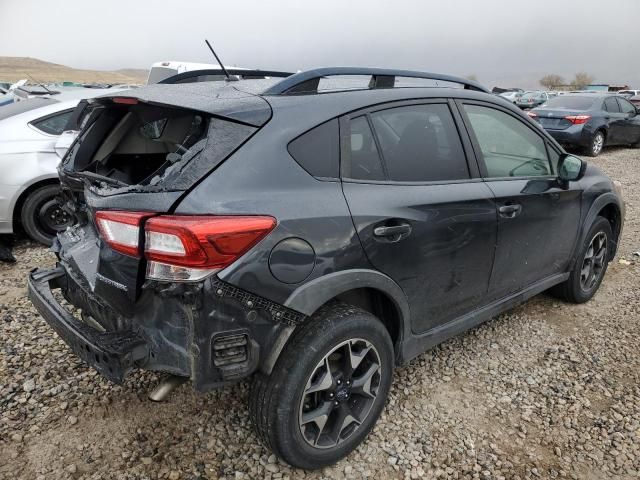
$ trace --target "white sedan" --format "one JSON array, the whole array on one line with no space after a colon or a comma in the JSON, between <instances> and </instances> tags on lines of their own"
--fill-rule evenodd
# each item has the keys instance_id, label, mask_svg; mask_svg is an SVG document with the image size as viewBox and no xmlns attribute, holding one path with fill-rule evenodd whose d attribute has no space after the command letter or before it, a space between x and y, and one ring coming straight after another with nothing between
<instances>
[{"instance_id":1,"label":"white sedan","mask_svg":"<svg viewBox=\"0 0 640 480\"><path fill-rule=\"evenodd\" d=\"M69 226L72 219L60 205L57 165L75 136L78 125L73 113L81 99L91 98L122 89L89 89L79 88L65 91L57 95L30 99L0 107L0 234L13 233L20 225L32 239L45 244L50 244L55 234Z\"/></svg>"}]
</instances>

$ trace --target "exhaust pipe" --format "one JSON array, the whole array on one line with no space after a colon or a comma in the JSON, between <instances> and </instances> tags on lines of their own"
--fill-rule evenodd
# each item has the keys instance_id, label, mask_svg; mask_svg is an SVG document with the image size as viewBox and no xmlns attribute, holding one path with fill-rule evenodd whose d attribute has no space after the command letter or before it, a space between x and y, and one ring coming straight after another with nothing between
<instances>
[{"instance_id":1,"label":"exhaust pipe","mask_svg":"<svg viewBox=\"0 0 640 480\"><path fill-rule=\"evenodd\" d=\"M173 390L187 381L189 377L184 377L171 375L163 380L149 393L148 398L152 401L157 402L161 402L167 399L169 395Z\"/></svg>"}]
</instances>

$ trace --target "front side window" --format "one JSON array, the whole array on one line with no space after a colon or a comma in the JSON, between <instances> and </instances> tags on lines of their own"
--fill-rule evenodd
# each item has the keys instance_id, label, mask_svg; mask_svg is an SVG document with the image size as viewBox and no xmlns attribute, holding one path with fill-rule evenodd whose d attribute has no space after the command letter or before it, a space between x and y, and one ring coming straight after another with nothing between
<instances>
[{"instance_id":1,"label":"front side window","mask_svg":"<svg viewBox=\"0 0 640 480\"><path fill-rule=\"evenodd\" d=\"M469 179L469 173L460 138L448 105L444 104L425 104L399 107L372 113L371 118L382 151L382 155L388 174L388 180L406 182L424 182Z\"/></svg>"},{"instance_id":2,"label":"front side window","mask_svg":"<svg viewBox=\"0 0 640 480\"><path fill-rule=\"evenodd\" d=\"M508 114L496 109L482 106L465 104L464 107L483 156L488 178L543 176L553 175L546 149L544 140L523 122Z\"/></svg>"},{"instance_id":3,"label":"front side window","mask_svg":"<svg viewBox=\"0 0 640 480\"><path fill-rule=\"evenodd\" d=\"M59 114L50 116L36 120L31 123L34 127L43 132L50 135L61 135L65 128L74 110L70 110Z\"/></svg>"}]
</instances>

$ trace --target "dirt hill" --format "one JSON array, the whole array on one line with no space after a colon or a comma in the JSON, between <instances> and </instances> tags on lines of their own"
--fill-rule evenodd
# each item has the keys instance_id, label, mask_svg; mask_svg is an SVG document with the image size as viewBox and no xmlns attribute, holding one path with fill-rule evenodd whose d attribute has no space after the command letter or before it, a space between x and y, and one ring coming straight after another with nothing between
<instances>
[{"instance_id":1,"label":"dirt hill","mask_svg":"<svg viewBox=\"0 0 640 480\"><path fill-rule=\"evenodd\" d=\"M39 82L53 82L70 81L84 83L133 83L142 84L146 83L148 71L141 69L124 69L113 71L82 70L27 57L0 57L0 81L13 82L23 79L33 79Z\"/></svg>"}]
</instances>

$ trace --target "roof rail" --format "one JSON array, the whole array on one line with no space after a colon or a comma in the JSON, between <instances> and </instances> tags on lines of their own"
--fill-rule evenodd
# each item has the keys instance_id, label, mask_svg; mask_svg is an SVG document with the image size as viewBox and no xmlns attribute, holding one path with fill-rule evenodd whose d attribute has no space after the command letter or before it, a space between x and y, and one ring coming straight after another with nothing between
<instances>
[{"instance_id":1,"label":"roof rail","mask_svg":"<svg viewBox=\"0 0 640 480\"><path fill-rule=\"evenodd\" d=\"M416 71L361 67L324 67L297 73L288 77L265 90L262 95L278 95L309 94L318 93L318 86L321 78L331 76L343 76L352 75L370 76L369 89L384 88L390 88L394 86L396 77L420 78L461 84L467 89L490 93L487 89L477 82L454 76Z\"/></svg>"},{"instance_id":2,"label":"roof rail","mask_svg":"<svg viewBox=\"0 0 640 480\"><path fill-rule=\"evenodd\" d=\"M157 83L162 84L191 83L187 80L201 76L216 75L224 76L224 72L219 69L202 69L200 70L193 70L180 73L164 79ZM275 71L267 70L243 69L226 68L226 71L231 75L238 75L244 77L280 77L285 78L294 74L290 72Z\"/></svg>"}]
</instances>

